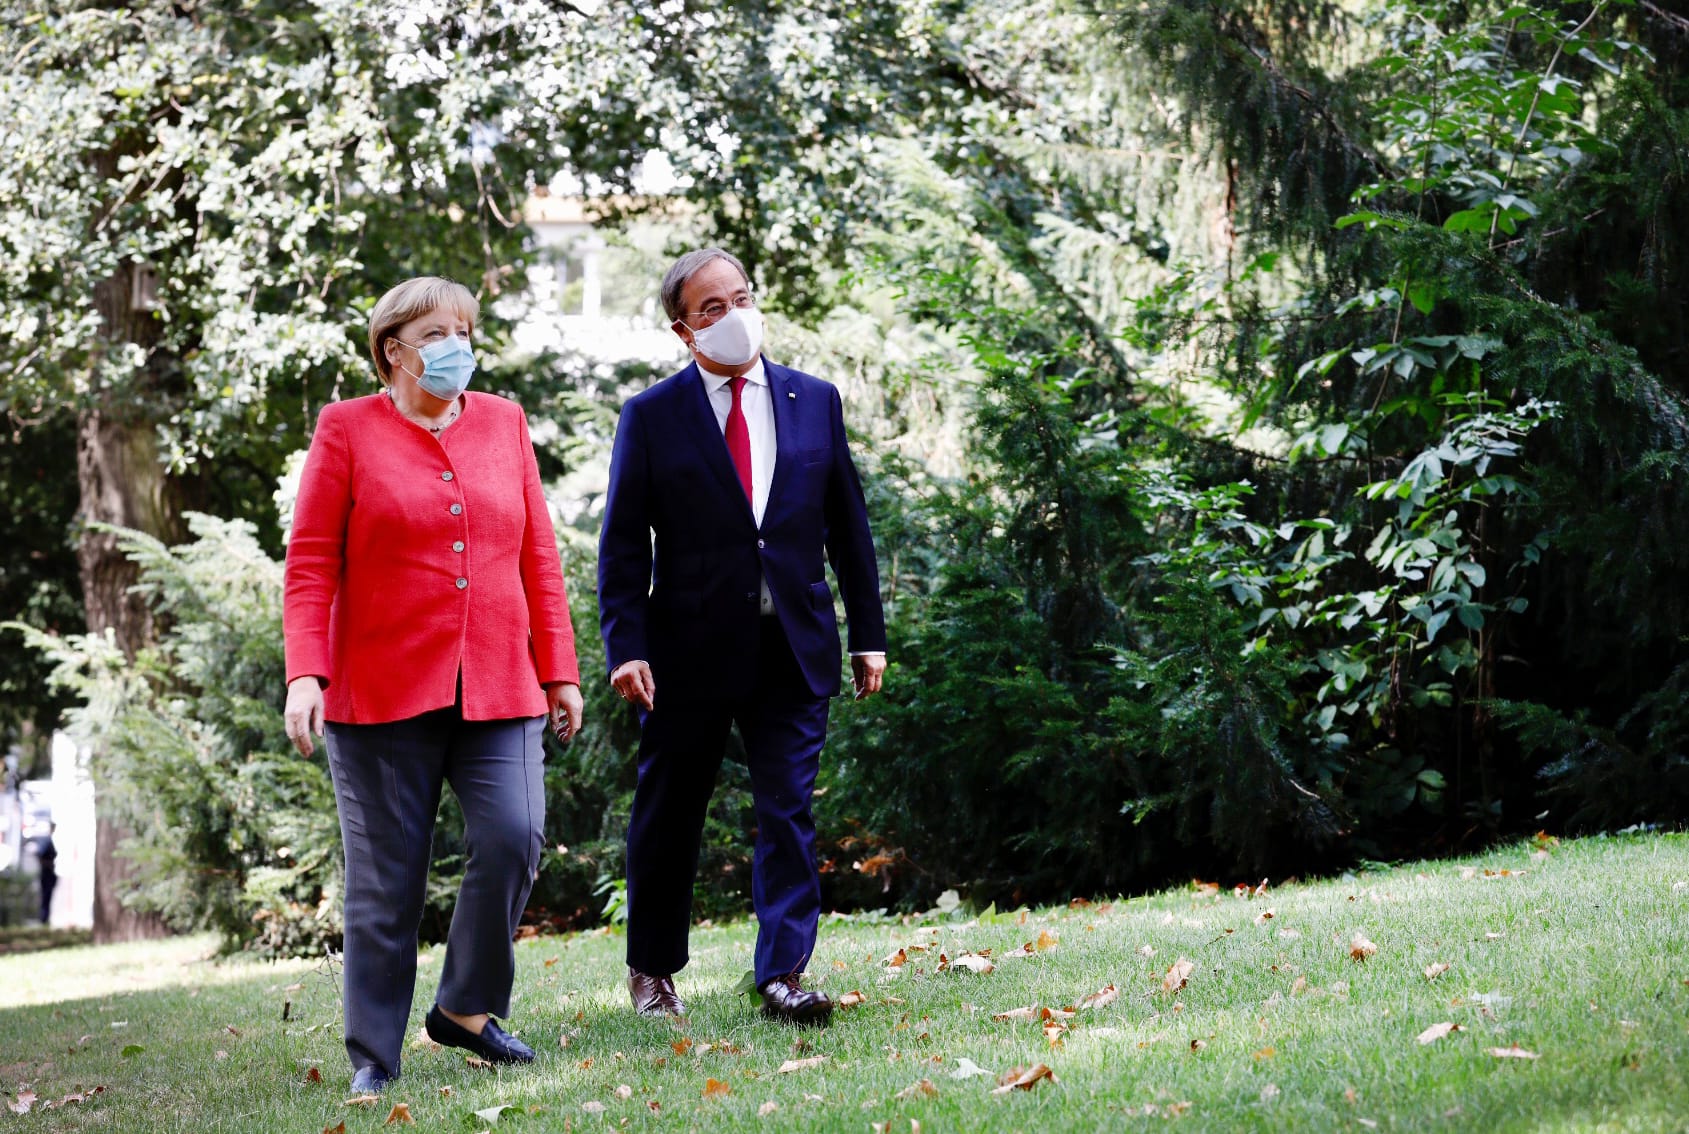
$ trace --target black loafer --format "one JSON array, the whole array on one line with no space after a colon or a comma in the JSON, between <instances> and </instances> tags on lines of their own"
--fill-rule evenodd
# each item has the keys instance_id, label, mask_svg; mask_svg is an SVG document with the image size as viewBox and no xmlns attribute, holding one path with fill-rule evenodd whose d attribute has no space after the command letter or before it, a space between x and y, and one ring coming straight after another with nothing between
<instances>
[{"instance_id":1,"label":"black loafer","mask_svg":"<svg viewBox=\"0 0 1689 1134\"><path fill-rule=\"evenodd\" d=\"M829 997L824 992L803 990L796 975L770 981L760 987L763 1015L792 1024L824 1027L829 1025L833 1006Z\"/></svg>"},{"instance_id":2,"label":"black loafer","mask_svg":"<svg viewBox=\"0 0 1689 1134\"><path fill-rule=\"evenodd\" d=\"M507 1034L490 1017L479 1035L468 1030L450 1019L435 1004L425 1018L425 1027L430 1038L443 1045L467 1050L494 1063L529 1063L535 1060L535 1052L520 1040Z\"/></svg>"},{"instance_id":3,"label":"black loafer","mask_svg":"<svg viewBox=\"0 0 1689 1134\"><path fill-rule=\"evenodd\" d=\"M354 1095L381 1094L397 1075L388 1075L380 1066L368 1065L356 1069L351 1080L351 1091Z\"/></svg>"}]
</instances>

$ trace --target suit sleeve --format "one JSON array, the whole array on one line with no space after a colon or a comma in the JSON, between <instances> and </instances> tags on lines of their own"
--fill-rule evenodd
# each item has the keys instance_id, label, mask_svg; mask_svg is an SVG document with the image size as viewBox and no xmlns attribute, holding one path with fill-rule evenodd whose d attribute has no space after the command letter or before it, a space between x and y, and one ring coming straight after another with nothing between
<instances>
[{"instance_id":1,"label":"suit sleeve","mask_svg":"<svg viewBox=\"0 0 1689 1134\"><path fill-rule=\"evenodd\" d=\"M524 466L523 496L526 519L520 555L520 569L528 609L530 632L539 682L579 684L580 678L571 618L554 530L544 494L525 414L518 409L519 453Z\"/></svg>"},{"instance_id":2,"label":"suit sleeve","mask_svg":"<svg viewBox=\"0 0 1689 1134\"><path fill-rule=\"evenodd\" d=\"M827 555L836 576L847 616L848 648L850 653L885 652L886 640L876 556L861 481L850 453L843 418L842 401L836 388L831 389L832 462L825 500L826 540Z\"/></svg>"},{"instance_id":3,"label":"suit sleeve","mask_svg":"<svg viewBox=\"0 0 1689 1134\"><path fill-rule=\"evenodd\" d=\"M329 639L330 612L341 580L351 506L351 455L335 404L320 413L299 483L285 561L283 618L286 679L288 683L302 676L316 676L326 688L332 678Z\"/></svg>"},{"instance_id":4,"label":"suit sleeve","mask_svg":"<svg viewBox=\"0 0 1689 1134\"><path fill-rule=\"evenodd\" d=\"M652 574L652 541L649 472L644 432L637 403L631 402L624 407L616 430L599 548L598 571L600 618L608 673L627 661L651 659L647 638L650 583Z\"/></svg>"}]
</instances>

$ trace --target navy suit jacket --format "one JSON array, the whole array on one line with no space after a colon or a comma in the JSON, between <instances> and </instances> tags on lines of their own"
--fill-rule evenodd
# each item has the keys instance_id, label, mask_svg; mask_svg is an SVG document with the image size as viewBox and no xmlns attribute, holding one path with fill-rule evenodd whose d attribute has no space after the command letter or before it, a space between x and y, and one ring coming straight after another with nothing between
<instances>
[{"instance_id":1,"label":"navy suit jacket","mask_svg":"<svg viewBox=\"0 0 1689 1134\"><path fill-rule=\"evenodd\" d=\"M766 579L777 614L811 694L824 698L840 692L840 642L833 594L824 578L823 555L833 566L847 617L852 652L884 651L885 636L876 559L860 480L848 449L840 396L830 383L764 360L774 412L777 454L768 501L760 529L738 478L695 362L627 401L616 432L598 559L600 617L608 670L635 659L651 664L658 701L715 699L745 694L754 681L760 611L759 579Z\"/></svg>"}]
</instances>

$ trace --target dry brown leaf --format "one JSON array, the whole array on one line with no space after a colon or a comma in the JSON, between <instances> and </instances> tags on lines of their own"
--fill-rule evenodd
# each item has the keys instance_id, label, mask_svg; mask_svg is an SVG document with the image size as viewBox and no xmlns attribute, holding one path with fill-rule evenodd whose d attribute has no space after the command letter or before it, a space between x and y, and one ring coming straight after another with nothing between
<instances>
[{"instance_id":1,"label":"dry brown leaf","mask_svg":"<svg viewBox=\"0 0 1689 1134\"><path fill-rule=\"evenodd\" d=\"M372 1106L380 1101L379 1095L371 1093L347 1099L342 1105L349 1107L354 1106Z\"/></svg>"},{"instance_id":2,"label":"dry brown leaf","mask_svg":"<svg viewBox=\"0 0 1689 1134\"><path fill-rule=\"evenodd\" d=\"M841 996L836 1005L841 1009L849 1009L865 1003L867 998L860 991L854 990Z\"/></svg>"},{"instance_id":3,"label":"dry brown leaf","mask_svg":"<svg viewBox=\"0 0 1689 1134\"><path fill-rule=\"evenodd\" d=\"M490 1061L481 1057L471 1055L467 1055L465 1059L466 1066L475 1069L489 1069L493 1066Z\"/></svg>"},{"instance_id":4,"label":"dry brown leaf","mask_svg":"<svg viewBox=\"0 0 1689 1134\"><path fill-rule=\"evenodd\" d=\"M992 1015L993 1021L1004 1022L1029 1021L1038 1017L1038 1007L1034 1005L1010 1010Z\"/></svg>"},{"instance_id":5,"label":"dry brown leaf","mask_svg":"<svg viewBox=\"0 0 1689 1134\"><path fill-rule=\"evenodd\" d=\"M779 1104L773 1100L769 1100L759 1106L757 1113L759 1117L766 1117L776 1112L780 1109Z\"/></svg>"},{"instance_id":6,"label":"dry brown leaf","mask_svg":"<svg viewBox=\"0 0 1689 1134\"><path fill-rule=\"evenodd\" d=\"M1106 1006L1114 1001L1119 995L1117 987L1111 983L1100 990L1084 997L1075 1005L1079 1009L1098 1009Z\"/></svg>"},{"instance_id":7,"label":"dry brown leaf","mask_svg":"<svg viewBox=\"0 0 1689 1134\"><path fill-rule=\"evenodd\" d=\"M455 1094L455 1088L450 1085L444 1085L439 1088L439 1095L443 1098L452 1098Z\"/></svg>"},{"instance_id":8,"label":"dry brown leaf","mask_svg":"<svg viewBox=\"0 0 1689 1134\"><path fill-rule=\"evenodd\" d=\"M1350 942L1349 954L1352 959L1358 962L1363 962L1376 953L1378 946L1363 934L1357 931Z\"/></svg>"},{"instance_id":9,"label":"dry brown leaf","mask_svg":"<svg viewBox=\"0 0 1689 1134\"><path fill-rule=\"evenodd\" d=\"M7 1104L9 1110L17 1114L27 1114L38 1097L35 1092L28 1090L20 1090L15 1100L9 1100Z\"/></svg>"},{"instance_id":10,"label":"dry brown leaf","mask_svg":"<svg viewBox=\"0 0 1689 1134\"><path fill-rule=\"evenodd\" d=\"M919 1097L936 1097L939 1093L936 1087L930 1079L924 1078L893 1095L894 1100L903 1101Z\"/></svg>"},{"instance_id":11,"label":"dry brown leaf","mask_svg":"<svg viewBox=\"0 0 1689 1134\"><path fill-rule=\"evenodd\" d=\"M1157 952L1152 946L1145 944L1137 949L1138 954L1146 958L1153 958Z\"/></svg>"},{"instance_id":12,"label":"dry brown leaf","mask_svg":"<svg viewBox=\"0 0 1689 1134\"><path fill-rule=\"evenodd\" d=\"M589 1100L581 1104L582 1111L589 1114L601 1114L605 1112L606 1108L604 1103L596 1100Z\"/></svg>"},{"instance_id":13,"label":"dry brown leaf","mask_svg":"<svg viewBox=\"0 0 1689 1134\"><path fill-rule=\"evenodd\" d=\"M653 1099L647 1101L647 1107L654 1113L660 1113L661 1109L661 1105L659 1100Z\"/></svg>"},{"instance_id":14,"label":"dry brown leaf","mask_svg":"<svg viewBox=\"0 0 1689 1134\"><path fill-rule=\"evenodd\" d=\"M1207 1046L1207 1042L1203 1039L1197 1038L1190 1041L1190 1051L1194 1053L1200 1051Z\"/></svg>"},{"instance_id":15,"label":"dry brown leaf","mask_svg":"<svg viewBox=\"0 0 1689 1134\"><path fill-rule=\"evenodd\" d=\"M1176 993L1185 987L1190 977L1194 972L1195 966L1193 962L1181 956L1168 970L1162 983L1162 991L1170 993Z\"/></svg>"},{"instance_id":16,"label":"dry brown leaf","mask_svg":"<svg viewBox=\"0 0 1689 1134\"><path fill-rule=\"evenodd\" d=\"M322 1082L322 1076L320 1071L317 1067L313 1066L307 1069L305 1076L305 1081L313 1084Z\"/></svg>"},{"instance_id":17,"label":"dry brown leaf","mask_svg":"<svg viewBox=\"0 0 1689 1134\"><path fill-rule=\"evenodd\" d=\"M708 1078L702 1092L705 1097L722 1096L731 1093L731 1085L713 1078Z\"/></svg>"},{"instance_id":18,"label":"dry brown leaf","mask_svg":"<svg viewBox=\"0 0 1689 1134\"><path fill-rule=\"evenodd\" d=\"M1424 975L1427 980L1434 980L1443 973L1449 971L1452 967L1451 963L1441 962L1435 962L1428 966L1424 971Z\"/></svg>"},{"instance_id":19,"label":"dry brown leaf","mask_svg":"<svg viewBox=\"0 0 1689 1134\"><path fill-rule=\"evenodd\" d=\"M623 1084L619 1084L613 1092L617 1098L625 1100L631 1097L633 1091L630 1085Z\"/></svg>"},{"instance_id":20,"label":"dry brown leaf","mask_svg":"<svg viewBox=\"0 0 1689 1134\"><path fill-rule=\"evenodd\" d=\"M321 1134L346 1134L346 1129L344 1121L343 1121L332 1127L325 1126Z\"/></svg>"},{"instance_id":21,"label":"dry brown leaf","mask_svg":"<svg viewBox=\"0 0 1689 1134\"><path fill-rule=\"evenodd\" d=\"M1275 918L1276 912L1272 909L1267 909L1256 915L1254 920L1256 924L1263 924Z\"/></svg>"},{"instance_id":22,"label":"dry brown leaf","mask_svg":"<svg viewBox=\"0 0 1689 1134\"><path fill-rule=\"evenodd\" d=\"M682 1037L671 1042L670 1046L678 1055L685 1055L694 1047L694 1041L689 1037Z\"/></svg>"},{"instance_id":23,"label":"dry brown leaf","mask_svg":"<svg viewBox=\"0 0 1689 1134\"><path fill-rule=\"evenodd\" d=\"M780 1075L821 1066L828 1058L824 1054L802 1059L790 1059L783 1062L777 1071Z\"/></svg>"},{"instance_id":24,"label":"dry brown leaf","mask_svg":"<svg viewBox=\"0 0 1689 1134\"><path fill-rule=\"evenodd\" d=\"M889 968L899 968L907 962L907 951L901 948L884 958L884 964Z\"/></svg>"},{"instance_id":25,"label":"dry brown leaf","mask_svg":"<svg viewBox=\"0 0 1689 1134\"><path fill-rule=\"evenodd\" d=\"M391 1109L383 1125L402 1124L414 1124L414 1119L411 1114L409 1105L405 1103L395 1103Z\"/></svg>"},{"instance_id":26,"label":"dry brown leaf","mask_svg":"<svg viewBox=\"0 0 1689 1134\"><path fill-rule=\"evenodd\" d=\"M1422 1045L1426 1045L1441 1039L1454 1032L1462 1030L1461 1025L1445 1021L1430 1026L1417 1036L1417 1042Z\"/></svg>"},{"instance_id":27,"label":"dry brown leaf","mask_svg":"<svg viewBox=\"0 0 1689 1134\"><path fill-rule=\"evenodd\" d=\"M981 955L969 952L965 952L952 959L945 960L941 957L940 971L953 970L962 970L981 975L993 972L995 968L994 964L987 958Z\"/></svg>"},{"instance_id":28,"label":"dry brown leaf","mask_svg":"<svg viewBox=\"0 0 1689 1134\"><path fill-rule=\"evenodd\" d=\"M993 1089L992 1094L1005 1094L1015 1089L1029 1090L1040 1081L1047 1079L1053 1083L1059 1082L1050 1067L1045 1064L1040 1063L1027 1067L1014 1067L999 1077L999 1086Z\"/></svg>"},{"instance_id":29,"label":"dry brown leaf","mask_svg":"<svg viewBox=\"0 0 1689 1134\"><path fill-rule=\"evenodd\" d=\"M1510 1058L1534 1060L1540 1058L1540 1055L1515 1044L1506 1048L1494 1047L1485 1049L1486 1053L1497 1058Z\"/></svg>"}]
</instances>

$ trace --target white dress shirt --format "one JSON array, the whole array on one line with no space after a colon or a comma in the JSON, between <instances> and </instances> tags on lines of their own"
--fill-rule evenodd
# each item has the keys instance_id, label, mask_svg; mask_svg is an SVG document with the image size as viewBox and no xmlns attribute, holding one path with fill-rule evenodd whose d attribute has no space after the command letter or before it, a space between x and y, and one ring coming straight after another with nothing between
<instances>
[{"instance_id":1,"label":"white dress shirt","mask_svg":"<svg viewBox=\"0 0 1689 1134\"><path fill-rule=\"evenodd\" d=\"M759 358L745 375L746 382L741 392L741 407L747 423L752 463L752 506L754 518L759 527L765 515L776 457L775 421L770 388L763 361ZM699 367L719 427L724 433L732 402L731 379Z\"/></svg>"},{"instance_id":2,"label":"white dress shirt","mask_svg":"<svg viewBox=\"0 0 1689 1134\"><path fill-rule=\"evenodd\" d=\"M755 522L760 526L766 511L777 451L771 393L763 362L759 357L744 377L746 381L740 394L741 408L746 420L751 453L752 479L751 503ZM700 366L699 370L718 424L724 434L732 403L731 378L716 374ZM759 581L761 614L768 616L775 613L771 594L765 578Z\"/></svg>"}]
</instances>

